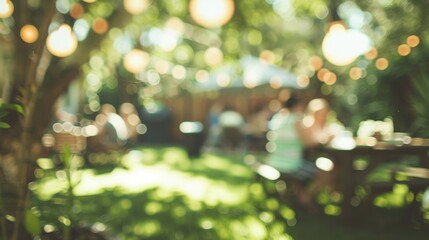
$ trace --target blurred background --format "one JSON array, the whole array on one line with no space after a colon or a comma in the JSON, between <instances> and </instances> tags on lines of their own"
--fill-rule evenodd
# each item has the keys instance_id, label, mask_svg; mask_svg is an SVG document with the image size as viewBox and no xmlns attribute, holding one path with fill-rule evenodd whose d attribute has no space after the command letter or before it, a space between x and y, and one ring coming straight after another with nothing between
<instances>
[{"instance_id":1,"label":"blurred background","mask_svg":"<svg viewBox=\"0 0 429 240\"><path fill-rule=\"evenodd\" d=\"M152 190L123 192L119 182L95 189L83 191L84 177L95 173L112 174L116 168L128 171L159 164L164 178L170 179L172 173L164 171L163 167L172 168L179 174L192 173L212 180L225 177L219 172L229 172L231 165L244 170L240 176L231 175L218 187L242 184L241 190L250 188L241 199L261 193L250 170L244 166L243 157L250 150L265 151L265 128L257 133L249 132L252 117L259 116L266 120L293 94L298 94L306 101L319 97L329 100L332 110L328 120L339 124L353 136L373 136L378 133L421 139L429 138L429 47L428 16L429 2L418 0L317 0L309 1L287 0L108 0L26 0L20 1L0 0L0 195L1 230L3 239L19 239L20 226L36 239L44 239L41 232L53 233L65 226L66 237L83 212L94 213L81 223L100 232L108 230L119 239L314 239L298 229L296 235L285 226L300 226L295 217L295 209L279 207L279 200L264 197L251 204L236 208L215 199L188 204L188 196L179 190L179 199L172 193L164 194L161 184L152 184ZM218 142L212 116L227 108L239 113L238 126L246 126L243 135L256 137L252 143ZM113 222L115 218L127 219L123 212L111 210L113 215L102 217L96 208L86 209L85 197L103 192L102 206L122 209L131 213L140 202L148 209L142 222L136 221L125 227ZM196 225L177 226L161 234L163 228L184 216ZM176 220L154 220L163 212L174 213ZM57 205L74 210L54 214L47 209ZM45 186L51 180L54 185L64 180L56 192ZM362 238L375 239L377 230L368 230ZM121 179L131 183L145 180L137 177L134 181L125 175ZM229 159L225 165L212 163L224 157ZM392 227L392 234L384 237L392 240L397 234ZM345 234L343 239L359 239L351 234ZM171 154L166 153L171 147L179 147ZM207 209L203 217L197 214L202 209ZM170 209L169 203L183 207ZM341 213L331 209L330 216ZM324 232L315 223L316 232ZM217 188L209 184L200 188Z\"/></svg>"}]
</instances>

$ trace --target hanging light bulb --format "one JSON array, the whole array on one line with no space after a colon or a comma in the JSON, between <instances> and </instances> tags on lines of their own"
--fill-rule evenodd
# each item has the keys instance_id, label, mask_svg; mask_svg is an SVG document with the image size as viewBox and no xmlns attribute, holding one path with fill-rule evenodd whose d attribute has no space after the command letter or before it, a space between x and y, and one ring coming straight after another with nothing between
<instances>
[{"instance_id":1,"label":"hanging light bulb","mask_svg":"<svg viewBox=\"0 0 429 240\"><path fill-rule=\"evenodd\" d=\"M13 3L9 0L0 0L0 18L6 18L12 15L13 11L14 11L14 7Z\"/></svg>"},{"instance_id":2,"label":"hanging light bulb","mask_svg":"<svg viewBox=\"0 0 429 240\"><path fill-rule=\"evenodd\" d=\"M147 0L124 0L123 2L125 10L131 14L136 15L142 13L146 10L149 5L149 1Z\"/></svg>"},{"instance_id":3,"label":"hanging light bulb","mask_svg":"<svg viewBox=\"0 0 429 240\"><path fill-rule=\"evenodd\" d=\"M141 50L137 49L133 49L128 53L125 56L123 61L125 69L128 71L132 73L138 73L143 71L149 63L150 58L149 54Z\"/></svg>"},{"instance_id":4,"label":"hanging light bulb","mask_svg":"<svg viewBox=\"0 0 429 240\"><path fill-rule=\"evenodd\" d=\"M204 27L208 28L212 28L219 27L227 23L232 17L234 13L235 7L233 0L191 0L189 6L190 14L194 21Z\"/></svg>"},{"instance_id":5,"label":"hanging light bulb","mask_svg":"<svg viewBox=\"0 0 429 240\"><path fill-rule=\"evenodd\" d=\"M25 25L21 28L20 32L20 35L22 40L27 43L31 43L35 42L38 38L39 34L37 29L35 26L31 25Z\"/></svg>"},{"instance_id":6,"label":"hanging light bulb","mask_svg":"<svg viewBox=\"0 0 429 240\"><path fill-rule=\"evenodd\" d=\"M78 43L77 44L77 39L73 32L72 31L70 26L66 24L63 24L56 30L49 34L48 38L47 39L47 47L49 51L50 52L54 55L58 57L65 57L70 55L76 50Z\"/></svg>"},{"instance_id":7,"label":"hanging light bulb","mask_svg":"<svg viewBox=\"0 0 429 240\"><path fill-rule=\"evenodd\" d=\"M371 43L370 39L366 35L359 31L355 30L347 30L344 25L340 22L334 22L330 27L328 32L325 37L322 43L322 51L326 59L333 64L340 66L344 66L349 64L353 62L357 57L366 52L370 49Z\"/></svg>"}]
</instances>

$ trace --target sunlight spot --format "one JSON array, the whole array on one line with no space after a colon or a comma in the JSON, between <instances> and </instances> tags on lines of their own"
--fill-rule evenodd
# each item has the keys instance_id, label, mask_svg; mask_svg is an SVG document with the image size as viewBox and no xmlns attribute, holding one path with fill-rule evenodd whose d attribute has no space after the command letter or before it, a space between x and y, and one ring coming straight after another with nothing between
<instances>
[{"instance_id":1,"label":"sunlight spot","mask_svg":"<svg viewBox=\"0 0 429 240\"><path fill-rule=\"evenodd\" d=\"M61 216L58 218L59 222L63 223L65 226L69 226L71 225L71 221L68 217L62 216Z\"/></svg>"},{"instance_id":2,"label":"sunlight spot","mask_svg":"<svg viewBox=\"0 0 429 240\"><path fill-rule=\"evenodd\" d=\"M274 220L274 216L270 213L265 211L259 214L259 218L264 222L266 223L270 223Z\"/></svg>"},{"instance_id":3,"label":"sunlight spot","mask_svg":"<svg viewBox=\"0 0 429 240\"><path fill-rule=\"evenodd\" d=\"M213 221L208 219L204 219L201 223L202 224L200 224L202 228L208 230L213 228L214 226Z\"/></svg>"},{"instance_id":4,"label":"sunlight spot","mask_svg":"<svg viewBox=\"0 0 429 240\"><path fill-rule=\"evenodd\" d=\"M55 166L53 161L51 160L53 159L47 158L40 158L36 160L37 165L41 168L46 170L47 169L53 169Z\"/></svg>"},{"instance_id":5,"label":"sunlight spot","mask_svg":"<svg viewBox=\"0 0 429 240\"><path fill-rule=\"evenodd\" d=\"M102 232L106 230L107 228L105 224L98 222L94 223L91 227L91 229L95 232Z\"/></svg>"},{"instance_id":6,"label":"sunlight spot","mask_svg":"<svg viewBox=\"0 0 429 240\"><path fill-rule=\"evenodd\" d=\"M323 157L318 157L316 161L316 166L320 169L324 170L325 171L331 171L334 167L334 163L330 159Z\"/></svg>"},{"instance_id":7,"label":"sunlight spot","mask_svg":"<svg viewBox=\"0 0 429 240\"><path fill-rule=\"evenodd\" d=\"M163 209L163 205L160 203L153 201L149 202L147 202L145 208L145 212L149 215L154 215L162 211Z\"/></svg>"},{"instance_id":8,"label":"sunlight spot","mask_svg":"<svg viewBox=\"0 0 429 240\"><path fill-rule=\"evenodd\" d=\"M337 206L333 205L329 204L331 205L327 205L324 210L327 215L332 215L336 216L340 215L341 211L341 208Z\"/></svg>"},{"instance_id":9,"label":"sunlight spot","mask_svg":"<svg viewBox=\"0 0 429 240\"><path fill-rule=\"evenodd\" d=\"M296 215L295 213L292 209L285 207L283 207L280 212L280 213L285 219L290 220L295 219Z\"/></svg>"},{"instance_id":10,"label":"sunlight spot","mask_svg":"<svg viewBox=\"0 0 429 240\"><path fill-rule=\"evenodd\" d=\"M270 180L275 180L279 178L280 176L280 172L276 169L268 165L263 164L257 168L257 173L266 178Z\"/></svg>"}]
</instances>

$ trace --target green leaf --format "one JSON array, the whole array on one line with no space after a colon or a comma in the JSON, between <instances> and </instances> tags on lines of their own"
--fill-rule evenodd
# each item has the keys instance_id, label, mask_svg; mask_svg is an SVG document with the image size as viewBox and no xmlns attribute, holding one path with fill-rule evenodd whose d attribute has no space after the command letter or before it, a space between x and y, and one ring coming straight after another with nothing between
<instances>
[{"instance_id":1,"label":"green leaf","mask_svg":"<svg viewBox=\"0 0 429 240\"><path fill-rule=\"evenodd\" d=\"M71 148L67 145L65 147L64 145L62 156L61 154L61 159L64 164L66 169L69 170L71 166L71 162L72 156Z\"/></svg>"},{"instance_id":2,"label":"green leaf","mask_svg":"<svg viewBox=\"0 0 429 240\"><path fill-rule=\"evenodd\" d=\"M20 113L23 113L23 107L21 105L15 104L8 104L7 107L8 109L13 110Z\"/></svg>"},{"instance_id":3,"label":"green leaf","mask_svg":"<svg viewBox=\"0 0 429 240\"><path fill-rule=\"evenodd\" d=\"M33 212L35 211L27 210L25 213L25 222L24 222L26 230L32 235L35 236L40 235L41 231L41 225L39 217Z\"/></svg>"},{"instance_id":4,"label":"green leaf","mask_svg":"<svg viewBox=\"0 0 429 240\"><path fill-rule=\"evenodd\" d=\"M0 128L10 128L10 125L9 124L4 122L0 122Z\"/></svg>"}]
</instances>

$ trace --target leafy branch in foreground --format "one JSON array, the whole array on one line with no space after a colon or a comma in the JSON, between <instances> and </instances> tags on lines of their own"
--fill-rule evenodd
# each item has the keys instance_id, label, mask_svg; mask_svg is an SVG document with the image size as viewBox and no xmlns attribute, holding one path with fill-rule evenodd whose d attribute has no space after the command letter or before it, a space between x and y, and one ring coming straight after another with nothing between
<instances>
[{"instance_id":1,"label":"leafy branch in foreground","mask_svg":"<svg viewBox=\"0 0 429 240\"><path fill-rule=\"evenodd\" d=\"M2 102L0 102L0 128L9 128L11 127L9 123L2 121L3 118L5 118L5 116L9 114L10 111L14 111L22 114L23 112L23 107L17 104L9 104Z\"/></svg>"}]
</instances>

